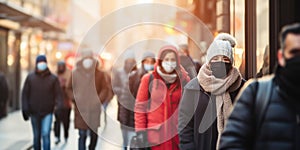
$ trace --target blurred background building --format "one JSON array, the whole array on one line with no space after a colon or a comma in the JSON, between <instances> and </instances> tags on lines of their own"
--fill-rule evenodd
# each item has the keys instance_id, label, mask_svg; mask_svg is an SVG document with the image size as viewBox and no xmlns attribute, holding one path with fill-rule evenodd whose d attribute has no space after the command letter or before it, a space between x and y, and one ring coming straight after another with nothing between
<instances>
[{"instance_id":1,"label":"blurred background building","mask_svg":"<svg viewBox=\"0 0 300 150\"><path fill-rule=\"evenodd\" d=\"M100 56L103 61L104 69L110 69L113 65L120 66L123 64L114 64L118 58L114 57L121 53L126 49L130 48L136 51L141 50L145 50L158 51L159 46L166 43L170 43L175 45L182 44L188 44L192 58L203 63L206 51L211 39L206 36L204 29L199 27L191 21L186 12L193 14L202 21L210 32L214 35L221 32L226 32L231 34L236 37L238 44L235 50L235 66L239 67L244 77L248 79L255 76L263 65L264 61L268 64L267 67L268 72L273 72L276 62L276 52L279 47L278 38L278 32L283 25L294 22L300 21L300 11L296 11L300 2L296 0L91 0L87 1L81 0L0 0L0 69L8 77L10 89L9 111L20 109L20 93L23 81L27 74L35 68L35 57L39 54L47 54L50 70L55 72L55 65L58 60L65 60L70 68L73 66L76 55L76 51L82 40L86 34L99 20L115 11L128 6L150 3L158 3L178 7L182 10L167 16L162 12L153 12L153 16L160 17L167 22L167 25L140 24L123 30L111 39L107 45L103 45L104 49ZM200 47L196 45L195 41L176 29L182 29L194 35ZM118 19L130 19L131 16L124 12L124 16L118 16L114 18L117 22ZM106 28L116 28L117 24L109 24ZM95 41L102 36L100 34L95 37ZM152 40L157 42L148 42Z\"/></svg>"}]
</instances>

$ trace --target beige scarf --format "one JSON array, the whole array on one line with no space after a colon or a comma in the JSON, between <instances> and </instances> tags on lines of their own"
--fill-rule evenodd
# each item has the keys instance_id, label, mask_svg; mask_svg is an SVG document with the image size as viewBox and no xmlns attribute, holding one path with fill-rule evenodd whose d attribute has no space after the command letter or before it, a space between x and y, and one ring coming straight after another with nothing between
<instances>
[{"instance_id":1,"label":"beige scarf","mask_svg":"<svg viewBox=\"0 0 300 150\"><path fill-rule=\"evenodd\" d=\"M177 74L173 73L175 74L166 74L161 71L159 66L157 66L157 71L159 75L163 78L165 82L170 83L174 83L177 77Z\"/></svg>"},{"instance_id":2,"label":"beige scarf","mask_svg":"<svg viewBox=\"0 0 300 150\"><path fill-rule=\"evenodd\" d=\"M242 80L242 78L237 68L233 67L226 78L222 79L217 78L213 76L208 64L204 64L201 68L197 77L200 84L206 92L210 92L211 94L216 96L217 121L218 136L217 147L216 146L217 150L219 146L220 137L224 129L224 127L226 123L226 121L230 114L233 106L229 92L232 92L236 90L240 87Z\"/></svg>"}]
</instances>

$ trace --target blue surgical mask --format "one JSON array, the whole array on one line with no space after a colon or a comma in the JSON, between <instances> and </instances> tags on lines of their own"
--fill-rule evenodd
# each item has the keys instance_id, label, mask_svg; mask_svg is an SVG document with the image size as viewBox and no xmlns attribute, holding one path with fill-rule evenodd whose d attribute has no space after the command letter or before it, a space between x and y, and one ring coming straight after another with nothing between
<instances>
[{"instance_id":1,"label":"blue surgical mask","mask_svg":"<svg viewBox=\"0 0 300 150\"><path fill-rule=\"evenodd\" d=\"M153 71L154 69L154 65L148 64L144 64L144 69L147 71Z\"/></svg>"},{"instance_id":2,"label":"blue surgical mask","mask_svg":"<svg viewBox=\"0 0 300 150\"><path fill-rule=\"evenodd\" d=\"M39 62L37 65L37 69L40 71L45 71L47 68L47 63L45 62Z\"/></svg>"}]
</instances>

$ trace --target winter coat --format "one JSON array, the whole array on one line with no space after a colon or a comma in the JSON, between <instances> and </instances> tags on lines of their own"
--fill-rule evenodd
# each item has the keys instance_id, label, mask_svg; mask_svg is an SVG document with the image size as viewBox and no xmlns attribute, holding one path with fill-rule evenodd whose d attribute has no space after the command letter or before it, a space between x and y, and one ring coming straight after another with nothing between
<instances>
[{"instance_id":1,"label":"winter coat","mask_svg":"<svg viewBox=\"0 0 300 150\"><path fill-rule=\"evenodd\" d=\"M135 127L137 132L144 131L146 130L147 132L148 143L152 146L151 149L171 149L175 150L178 149L179 139L177 134L178 114L178 107L181 97L182 92L182 88L189 80L189 78L184 70L180 70L184 72L179 72L179 77L175 81L175 82L167 85L161 76L158 74L157 69L158 64L156 63L154 71L152 73L144 75L141 80L140 86L137 95L135 107ZM153 79L149 86L150 75L153 74ZM159 59L161 54L159 54L158 57ZM150 102L147 101L150 97ZM175 52L177 55L178 58L177 52ZM179 57L177 60L179 61ZM148 88L151 87L151 89Z\"/></svg>"},{"instance_id":2,"label":"winter coat","mask_svg":"<svg viewBox=\"0 0 300 150\"><path fill-rule=\"evenodd\" d=\"M217 122L216 115L217 117L216 109L216 105L215 101L216 97L205 91L200 85L197 78L194 78L184 87L184 91L180 105L179 110L179 122L178 129L180 141L180 150L215 150L218 136L217 126ZM231 100L233 101L237 95L240 89L245 81L242 81L242 84L239 89L231 93L230 94ZM204 113L208 113L208 116L211 116L211 118L204 118Z\"/></svg>"},{"instance_id":3,"label":"winter coat","mask_svg":"<svg viewBox=\"0 0 300 150\"><path fill-rule=\"evenodd\" d=\"M58 78L54 75L47 69L47 70L41 73L35 72L29 74L26 79L23 87L22 94L22 110L24 114L25 112L25 116L31 115L35 115L44 116L50 113L53 113L55 105L57 105L60 110L62 107L63 98L62 91L60 87Z\"/></svg>"},{"instance_id":4,"label":"winter coat","mask_svg":"<svg viewBox=\"0 0 300 150\"><path fill-rule=\"evenodd\" d=\"M117 95L118 106L117 119L120 123L122 128L123 127L133 127L133 126L132 122L133 118L130 118L130 110L133 110L134 102L134 100L132 100L129 90L128 83L128 75L122 67L121 69L114 71L114 74L112 82L113 88L114 93Z\"/></svg>"},{"instance_id":5,"label":"winter coat","mask_svg":"<svg viewBox=\"0 0 300 150\"><path fill-rule=\"evenodd\" d=\"M270 80L269 82L273 82L272 91L270 96L269 103L265 110L264 117L261 123L259 128L256 129L257 122L256 121L258 116L255 116L255 102L257 90L256 82L249 82L242 92L239 98L231 115L228 120L226 127L221 138L220 149L246 149L279 150L300 150L300 105L299 98L294 100L290 98L287 93L286 94L282 88L281 90L275 76L275 79Z\"/></svg>"},{"instance_id":6,"label":"winter coat","mask_svg":"<svg viewBox=\"0 0 300 150\"><path fill-rule=\"evenodd\" d=\"M68 85L68 89L73 91L73 98L75 101L75 121L74 119L76 129L81 129L85 130L87 129L91 129L96 132L100 124L101 103L106 100L107 94L106 95L108 89L106 85L106 81L104 77L104 72L100 71L101 70L96 69L96 61L95 59L91 69L85 69L82 64L82 60L76 63L76 67L72 73L72 77Z\"/></svg>"},{"instance_id":7,"label":"winter coat","mask_svg":"<svg viewBox=\"0 0 300 150\"><path fill-rule=\"evenodd\" d=\"M141 79L146 73L144 70L140 69L139 70L133 71L129 74L128 80L127 80L123 78L124 86L118 99L118 105L119 103L118 112L118 119L123 126L134 128L135 127L134 122L135 124L134 117L134 110L135 100L140 83Z\"/></svg>"},{"instance_id":8,"label":"winter coat","mask_svg":"<svg viewBox=\"0 0 300 150\"><path fill-rule=\"evenodd\" d=\"M71 81L67 81L70 80L71 73L70 70L66 69L64 73L60 74L57 74L58 80L59 78L60 87L62 88L63 96L63 109L71 109L72 105L72 99L68 94L67 87L67 83Z\"/></svg>"}]
</instances>

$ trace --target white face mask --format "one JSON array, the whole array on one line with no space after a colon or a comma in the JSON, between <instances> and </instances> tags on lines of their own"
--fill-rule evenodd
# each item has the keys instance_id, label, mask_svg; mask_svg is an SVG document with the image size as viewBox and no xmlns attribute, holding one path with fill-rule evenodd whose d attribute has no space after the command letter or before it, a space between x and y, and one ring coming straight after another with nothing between
<instances>
[{"instance_id":1,"label":"white face mask","mask_svg":"<svg viewBox=\"0 0 300 150\"><path fill-rule=\"evenodd\" d=\"M163 60L162 65L163 69L168 73L169 73L173 72L176 67L177 67L177 63L176 62L164 61Z\"/></svg>"},{"instance_id":2,"label":"white face mask","mask_svg":"<svg viewBox=\"0 0 300 150\"><path fill-rule=\"evenodd\" d=\"M84 68L87 69L91 68L93 64L93 60L89 58L85 59L84 59L82 63Z\"/></svg>"}]
</instances>

